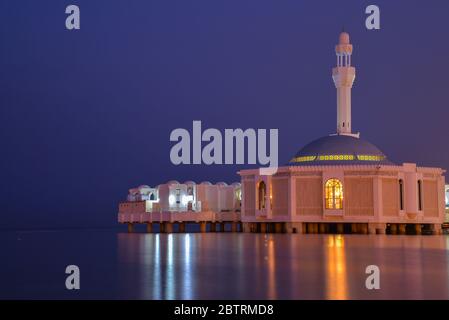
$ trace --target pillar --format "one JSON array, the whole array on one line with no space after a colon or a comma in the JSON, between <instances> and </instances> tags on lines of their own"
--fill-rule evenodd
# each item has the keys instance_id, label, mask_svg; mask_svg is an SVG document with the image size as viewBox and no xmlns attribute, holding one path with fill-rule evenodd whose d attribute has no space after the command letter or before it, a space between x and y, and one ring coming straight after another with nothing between
<instances>
[{"instance_id":1,"label":"pillar","mask_svg":"<svg viewBox=\"0 0 449 320\"><path fill-rule=\"evenodd\" d=\"M211 222L210 225L210 232L216 232L216 223L215 222Z\"/></svg>"},{"instance_id":2,"label":"pillar","mask_svg":"<svg viewBox=\"0 0 449 320\"><path fill-rule=\"evenodd\" d=\"M185 222L181 222L177 225L179 225L179 231L180 233L184 233L186 229L186 224Z\"/></svg>"},{"instance_id":3,"label":"pillar","mask_svg":"<svg viewBox=\"0 0 449 320\"><path fill-rule=\"evenodd\" d=\"M377 229L375 224L368 224L368 233L371 234L375 234L377 233Z\"/></svg>"},{"instance_id":4,"label":"pillar","mask_svg":"<svg viewBox=\"0 0 449 320\"><path fill-rule=\"evenodd\" d=\"M173 233L173 223L169 222L165 222L164 225L164 231L167 233Z\"/></svg>"},{"instance_id":5,"label":"pillar","mask_svg":"<svg viewBox=\"0 0 449 320\"><path fill-rule=\"evenodd\" d=\"M239 232L243 232L243 223L242 222L238 222Z\"/></svg>"},{"instance_id":6,"label":"pillar","mask_svg":"<svg viewBox=\"0 0 449 320\"><path fill-rule=\"evenodd\" d=\"M128 223L127 226L128 233L132 233L134 230L133 223Z\"/></svg>"},{"instance_id":7,"label":"pillar","mask_svg":"<svg viewBox=\"0 0 449 320\"><path fill-rule=\"evenodd\" d=\"M434 235L438 235L442 234L442 225L440 224L433 224L432 226L431 224L432 230L432 234Z\"/></svg>"},{"instance_id":8,"label":"pillar","mask_svg":"<svg viewBox=\"0 0 449 320\"><path fill-rule=\"evenodd\" d=\"M351 233L353 234L357 234L358 232L358 227L357 229L358 225L356 223L352 223L351 226Z\"/></svg>"},{"instance_id":9,"label":"pillar","mask_svg":"<svg viewBox=\"0 0 449 320\"><path fill-rule=\"evenodd\" d=\"M261 233L267 233L267 224L262 222L261 224L260 222L260 229Z\"/></svg>"},{"instance_id":10,"label":"pillar","mask_svg":"<svg viewBox=\"0 0 449 320\"><path fill-rule=\"evenodd\" d=\"M421 235L422 233L422 228L421 224L415 224L415 231L416 235Z\"/></svg>"},{"instance_id":11,"label":"pillar","mask_svg":"<svg viewBox=\"0 0 449 320\"><path fill-rule=\"evenodd\" d=\"M206 231L206 222L203 221L199 223L200 225L200 231L201 233L205 233Z\"/></svg>"},{"instance_id":12,"label":"pillar","mask_svg":"<svg viewBox=\"0 0 449 320\"><path fill-rule=\"evenodd\" d=\"M231 231L233 232L237 232L237 222L233 221L231 225Z\"/></svg>"},{"instance_id":13,"label":"pillar","mask_svg":"<svg viewBox=\"0 0 449 320\"><path fill-rule=\"evenodd\" d=\"M368 234L368 224L363 223L361 224L360 225L360 233L362 234L366 234L364 235Z\"/></svg>"},{"instance_id":14,"label":"pillar","mask_svg":"<svg viewBox=\"0 0 449 320\"><path fill-rule=\"evenodd\" d=\"M337 233L339 234L343 234L344 232L344 224L342 223L337 223Z\"/></svg>"},{"instance_id":15,"label":"pillar","mask_svg":"<svg viewBox=\"0 0 449 320\"><path fill-rule=\"evenodd\" d=\"M282 233L282 227L280 223L276 222L275 224L274 222L274 233Z\"/></svg>"},{"instance_id":16,"label":"pillar","mask_svg":"<svg viewBox=\"0 0 449 320\"><path fill-rule=\"evenodd\" d=\"M406 224L399 224L399 234L401 235L405 235L406 233Z\"/></svg>"},{"instance_id":17,"label":"pillar","mask_svg":"<svg viewBox=\"0 0 449 320\"><path fill-rule=\"evenodd\" d=\"M306 227L305 230L306 228L306 233L308 234L312 234L313 232L313 227L311 223L305 223Z\"/></svg>"},{"instance_id":18,"label":"pillar","mask_svg":"<svg viewBox=\"0 0 449 320\"><path fill-rule=\"evenodd\" d=\"M225 222L221 222L220 225L220 232L225 232Z\"/></svg>"},{"instance_id":19,"label":"pillar","mask_svg":"<svg viewBox=\"0 0 449 320\"><path fill-rule=\"evenodd\" d=\"M148 222L150 223L147 223L146 228L146 232L148 233L152 233L153 231L153 227L152 223Z\"/></svg>"},{"instance_id":20,"label":"pillar","mask_svg":"<svg viewBox=\"0 0 449 320\"><path fill-rule=\"evenodd\" d=\"M395 224L391 224L390 227L390 232L392 235L396 235L397 233L397 225Z\"/></svg>"},{"instance_id":21,"label":"pillar","mask_svg":"<svg viewBox=\"0 0 449 320\"><path fill-rule=\"evenodd\" d=\"M326 232L326 224L324 223L320 223L319 226L319 233L321 234L325 234Z\"/></svg>"}]
</instances>

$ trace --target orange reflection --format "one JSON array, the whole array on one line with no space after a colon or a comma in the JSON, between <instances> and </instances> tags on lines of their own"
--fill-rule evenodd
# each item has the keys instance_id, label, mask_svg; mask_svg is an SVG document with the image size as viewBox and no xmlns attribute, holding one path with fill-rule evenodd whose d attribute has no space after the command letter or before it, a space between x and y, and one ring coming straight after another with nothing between
<instances>
[{"instance_id":1,"label":"orange reflection","mask_svg":"<svg viewBox=\"0 0 449 320\"><path fill-rule=\"evenodd\" d=\"M339 235L329 236L326 253L326 298L333 300L344 300L348 299L347 274L346 259L345 255L344 240L343 236Z\"/></svg>"}]
</instances>

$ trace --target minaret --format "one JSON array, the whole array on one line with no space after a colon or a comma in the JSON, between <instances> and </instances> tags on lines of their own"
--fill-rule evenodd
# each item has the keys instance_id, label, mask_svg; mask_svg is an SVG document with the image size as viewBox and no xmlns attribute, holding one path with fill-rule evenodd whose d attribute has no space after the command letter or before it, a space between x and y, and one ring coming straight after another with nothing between
<instances>
[{"instance_id":1,"label":"minaret","mask_svg":"<svg viewBox=\"0 0 449 320\"><path fill-rule=\"evenodd\" d=\"M342 32L339 37L339 43L335 48L337 59L337 66L332 71L332 77L337 90L337 134L345 135L358 136L358 134L352 134L351 125L352 127L351 116L351 90L355 77L355 68L351 66L351 57L353 48L350 42L349 34L345 32Z\"/></svg>"}]
</instances>

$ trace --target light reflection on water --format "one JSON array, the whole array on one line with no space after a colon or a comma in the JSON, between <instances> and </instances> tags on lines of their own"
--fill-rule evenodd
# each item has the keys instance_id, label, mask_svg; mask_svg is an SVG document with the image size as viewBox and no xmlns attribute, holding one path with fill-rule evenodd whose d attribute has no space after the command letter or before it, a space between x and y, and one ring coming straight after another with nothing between
<instances>
[{"instance_id":1,"label":"light reflection on water","mask_svg":"<svg viewBox=\"0 0 449 320\"><path fill-rule=\"evenodd\" d=\"M119 281L124 282L121 289L141 292L138 298L147 299L431 299L449 299L449 272L448 268L449 252L449 238L445 236L393 236L333 235L241 234L198 233L186 234L133 234L119 233L118 237ZM365 267L372 264L378 265L381 272L381 290L367 290L365 286ZM121 292L126 296L134 296L132 292Z\"/></svg>"}]
</instances>

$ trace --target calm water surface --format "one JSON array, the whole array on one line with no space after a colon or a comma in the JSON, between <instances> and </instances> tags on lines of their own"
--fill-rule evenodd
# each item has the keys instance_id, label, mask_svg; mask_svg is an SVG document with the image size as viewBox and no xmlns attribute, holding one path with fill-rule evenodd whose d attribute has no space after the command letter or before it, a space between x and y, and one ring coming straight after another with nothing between
<instances>
[{"instance_id":1,"label":"calm water surface","mask_svg":"<svg viewBox=\"0 0 449 320\"><path fill-rule=\"evenodd\" d=\"M211 233L167 234L124 233L113 230L98 230L64 231L0 232L0 299L18 298L37 299L55 298L60 299L449 299L449 236L399 236L254 234ZM81 290L65 290L65 267L71 264L78 265L81 271ZM379 266L381 273L381 289L369 291L365 287L365 267L373 264Z\"/></svg>"}]
</instances>

